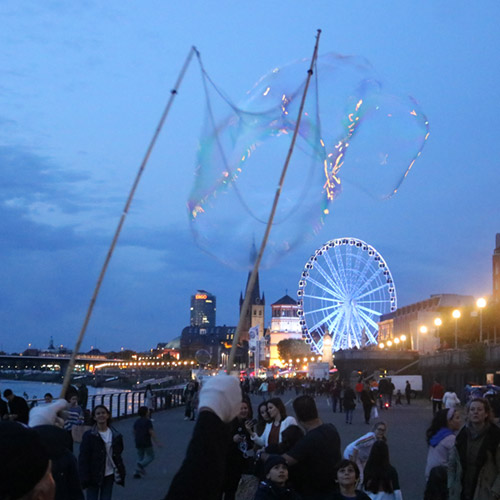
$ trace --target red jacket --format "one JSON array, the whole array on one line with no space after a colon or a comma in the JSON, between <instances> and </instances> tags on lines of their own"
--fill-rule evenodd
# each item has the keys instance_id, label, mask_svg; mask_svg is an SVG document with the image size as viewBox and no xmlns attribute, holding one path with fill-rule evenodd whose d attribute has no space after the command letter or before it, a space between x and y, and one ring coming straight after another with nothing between
<instances>
[{"instance_id":1,"label":"red jacket","mask_svg":"<svg viewBox=\"0 0 500 500\"><path fill-rule=\"evenodd\" d=\"M431 399L436 400L442 400L444 395L444 389L442 385L438 383L434 383L431 388Z\"/></svg>"}]
</instances>

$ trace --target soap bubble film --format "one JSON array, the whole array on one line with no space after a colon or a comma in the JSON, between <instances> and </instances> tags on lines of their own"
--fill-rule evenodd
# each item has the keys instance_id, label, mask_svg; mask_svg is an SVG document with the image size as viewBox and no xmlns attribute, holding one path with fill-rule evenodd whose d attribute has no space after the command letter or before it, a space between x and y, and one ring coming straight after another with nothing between
<instances>
[{"instance_id":1,"label":"soap bubble film","mask_svg":"<svg viewBox=\"0 0 500 500\"><path fill-rule=\"evenodd\" d=\"M261 267L270 267L286 254L319 233L332 212L332 203L344 189L352 195L362 192L378 199L387 199L397 192L418 158L429 135L428 121L413 98L392 91L364 58L327 54L317 59L300 123L295 149L290 163ZM263 237L284 162L290 146L311 60L305 59L271 71L257 82L238 105L233 104L204 74L207 102L203 130L200 138L193 187L187 204L191 228L196 242L202 249L235 268L248 268L253 264L248 257L253 243L259 246Z\"/></svg>"}]
</instances>

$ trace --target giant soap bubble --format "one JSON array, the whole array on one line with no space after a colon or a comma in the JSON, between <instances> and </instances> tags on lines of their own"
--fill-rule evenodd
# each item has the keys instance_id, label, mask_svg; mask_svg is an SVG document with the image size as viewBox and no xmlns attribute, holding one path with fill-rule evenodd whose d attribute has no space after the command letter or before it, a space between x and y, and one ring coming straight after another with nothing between
<instances>
[{"instance_id":1,"label":"giant soap bubble","mask_svg":"<svg viewBox=\"0 0 500 500\"><path fill-rule=\"evenodd\" d=\"M428 121L413 98L396 94L379 78L371 65L362 58L328 54L318 59L310 85L295 147L261 267L269 267L285 254L320 231L331 210L330 204L345 186L353 186L373 197L384 199L395 194L420 154L428 137ZM205 77L207 92L207 112L198 150L194 184L187 203L192 231L199 247L235 268L249 268L249 254L252 244L262 240L281 172L291 141L310 62L305 59L272 71L257 82L238 106L233 104Z\"/></svg>"}]
</instances>

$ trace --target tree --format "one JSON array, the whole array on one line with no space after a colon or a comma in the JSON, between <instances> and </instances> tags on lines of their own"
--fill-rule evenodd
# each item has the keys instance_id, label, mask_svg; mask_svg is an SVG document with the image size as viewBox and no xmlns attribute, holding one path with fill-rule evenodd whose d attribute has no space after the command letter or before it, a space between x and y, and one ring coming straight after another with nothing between
<instances>
[{"instance_id":1,"label":"tree","mask_svg":"<svg viewBox=\"0 0 500 500\"><path fill-rule=\"evenodd\" d=\"M311 355L311 351L308 345L303 340L295 339L284 339L277 344L278 352L281 359L286 362L290 359L302 358Z\"/></svg>"}]
</instances>

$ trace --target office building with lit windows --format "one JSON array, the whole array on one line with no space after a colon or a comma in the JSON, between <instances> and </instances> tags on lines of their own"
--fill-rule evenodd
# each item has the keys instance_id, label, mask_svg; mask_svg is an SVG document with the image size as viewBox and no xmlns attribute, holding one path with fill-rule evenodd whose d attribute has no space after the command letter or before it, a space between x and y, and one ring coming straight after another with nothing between
<instances>
[{"instance_id":1,"label":"office building with lit windows","mask_svg":"<svg viewBox=\"0 0 500 500\"><path fill-rule=\"evenodd\" d=\"M216 323L216 297L205 290L198 290L195 295L191 295L190 320L190 326L197 326L209 328L210 327L215 327Z\"/></svg>"}]
</instances>

